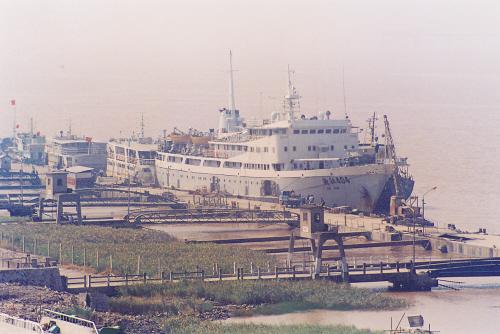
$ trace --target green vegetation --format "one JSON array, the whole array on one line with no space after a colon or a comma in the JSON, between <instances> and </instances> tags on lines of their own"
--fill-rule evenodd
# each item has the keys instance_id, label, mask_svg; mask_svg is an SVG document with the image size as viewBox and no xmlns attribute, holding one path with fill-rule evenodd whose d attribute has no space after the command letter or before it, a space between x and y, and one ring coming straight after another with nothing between
<instances>
[{"instance_id":1,"label":"green vegetation","mask_svg":"<svg viewBox=\"0 0 500 334\"><path fill-rule=\"evenodd\" d=\"M8 216L0 216L0 223L20 222L27 222L31 220L30 217Z\"/></svg>"},{"instance_id":2,"label":"green vegetation","mask_svg":"<svg viewBox=\"0 0 500 334\"><path fill-rule=\"evenodd\" d=\"M142 229L133 229L87 226L60 226L49 224L25 223L27 224L6 224L0 225L0 231L3 237L2 246L12 248L12 243L17 250L21 250L24 236L24 245L26 252L47 256L50 248L50 257L60 260L60 246L62 251L62 259L64 264L73 263L80 266L84 265L92 268L97 272L109 272L112 263L113 274L136 273L139 265L139 271L147 273L151 276L158 275L160 271L195 271L197 266L208 273L212 274L212 266L215 262L226 273L232 272L234 261L240 266L248 267L252 261L256 266L265 267L270 260L273 266L275 262L264 253L250 250L240 247L232 247L210 244L186 244L175 239L167 233ZM97 259L99 254L99 264Z\"/></svg>"},{"instance_id":3,"label":"green vegetation","mask_svg":"<svg viewBox=\"0 0 500 334\"><path fill-rule=\"evenodd\" d=\"M214 322L202 322L196 318L188 317L174 317L169 319L165 322L164 329L167 333L186 334L375 334L382 333L364 329L362 330L346 326L329 326L307 325L281 325L273 326L269 325L247 324L226 324Z\"/></svg>"},{"instance_id":4,"label":"green vegetation","mask_svg":"<svg viewBox=\"0 0 500 334\"><path fill-rule=\"evenodd\" d=\"M380 293L364 289L353 288L345 285L341 285L328 281L278 281L231 281L213 283L194 281L186 281L177 283L137 285L118 288L119 296L112 299L111 304L112 310L123 313L133 314L166 312L170 314L180 314L182 310L191 309L194 313L206 311L208 301L224 305L230 304L243 305L257 305L255 312L263 314L278 314L310 309L356 310L365 309L396 309L406 305L403 300L388 297Z\"/></svg>"}]
</instances>

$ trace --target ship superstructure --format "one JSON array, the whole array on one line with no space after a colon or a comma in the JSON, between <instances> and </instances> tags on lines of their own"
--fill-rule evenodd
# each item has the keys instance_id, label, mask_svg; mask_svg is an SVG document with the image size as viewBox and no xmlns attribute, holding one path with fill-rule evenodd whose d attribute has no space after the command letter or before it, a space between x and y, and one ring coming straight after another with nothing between
<instances>
[{"instance_id":1,"label":"ship superstructure","mask_svg":"<svg viewBox=\"0 0 500 334\"><path fill-rule=\"evenodd\" d=\"M94 140L90 137L79 137L74 135L69 132L65 134L61 131L59 136L53 138L46 144L45 149L47 156L47 164L51 167L59 169L63 169L74 166L83 166L93 168L97 171L105 171L106 167L106 143Z\"/></svg>"},{"instance_id":2,"label":"ship superstructure","mask_svg":"<svg viewBox=\"0 0 500 334\"><path fill-rule=\"evenodd\" d=\"M358 137L359 133L347 116L336 118L329 111L307 118L300 110L300 97L292 81L293 70L288 70L288 88L284 100L282 111L273 113L270 120L249 126L241 118L234 105L234 96L230 107L221 111L218 131L196 136L190 133L175 134L167 140L158 154L155 163L158 183L163 187L191 190L200 190L224 192L237 196L276 199L282 191L292 191L330 206L346 205L368 212L373 211L382 192L395 171L395 164L387 158L385 152L378 143L361 144ZM231 94L233 94L231 74Z\"/></svg>"},{"instance_id":3,"label":"ship superstructure","mask_svg":"<svg viewBox=\"0 0 500 334\"><path fill-rule=\"evenodd\" d=\"M146 141L121 139L108 142L107 147L107 167L106 171L107 175L122 180L129 180L133 183L144 185L154 185L156 181L155 176L155 159L158 146L150 141Z\"/></svg>"}]
</instances>

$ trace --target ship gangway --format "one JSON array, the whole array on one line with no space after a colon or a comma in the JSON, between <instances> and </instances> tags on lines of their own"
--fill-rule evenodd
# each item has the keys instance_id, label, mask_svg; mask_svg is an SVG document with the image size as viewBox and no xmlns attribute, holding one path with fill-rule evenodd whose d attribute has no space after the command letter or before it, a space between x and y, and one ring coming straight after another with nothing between
<instances>
[{"instance_id":1,"label":"ship gangway","mask_svg":"<svg viewBox=\"0 0 500 334\"><path fill-rule=\"evenodd\" d=\"M212 208L196 208L194 209L181 209L159 210L136 211L125 217L125 220L133 224L169 224L192 223L259 223L276 224L281 223L293 226L298 226L299 222L299 214L290 211L272 210L236 209Z\"/></svg>"}]
</instances>

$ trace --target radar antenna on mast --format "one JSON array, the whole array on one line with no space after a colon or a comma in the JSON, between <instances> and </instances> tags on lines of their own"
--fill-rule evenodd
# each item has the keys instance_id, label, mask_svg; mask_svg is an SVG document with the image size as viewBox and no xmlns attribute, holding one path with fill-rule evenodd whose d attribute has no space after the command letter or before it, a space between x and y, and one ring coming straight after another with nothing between
<instances>
[{"instance_id":1,"label":"radar antenna on mast","mask_svg":"<svg viewBox=\"0 0 500 334\"><path fill-rule=\"evenodd\" d=\"M288 89L287 94L284 99L284 112L288 114L289 119L291 120L295 119L295 112L300 111L300 96L292 82L292 74L294 74L294 70L288 65L288 70L287 68L288 76Z\"/></svg>"}]
</instances>

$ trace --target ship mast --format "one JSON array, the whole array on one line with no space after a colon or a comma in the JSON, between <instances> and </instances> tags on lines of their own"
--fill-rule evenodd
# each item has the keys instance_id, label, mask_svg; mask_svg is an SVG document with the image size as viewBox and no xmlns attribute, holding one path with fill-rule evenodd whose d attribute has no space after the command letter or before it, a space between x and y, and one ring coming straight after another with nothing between
<instances>
[{"instance_id":1,"label":"ship mast","mask_svg":"<svg viewBox=\"0 0 500 334\"><path fill-rule=\"evenodd\" d=\"M284 99L284 109L285 114L288 114L289 120L295 120L295 112L300 110L300 104L299 102L300 98L295 87L292 82L292 74L294 74L294 70L291 69L289 65L287 70L288 74L288 90L287 94ZM297 107L297 110L294 108Z\"/></svg>"},{"instance_id":2,"label":"ship mast","mask_svg":"<svg viewBox=\"0 0 500 334\"><path fill-rule=\"evenodd\" d=\"M230 65L229 71L230 75L229 90L229 99L230 97L229 106L230 110L234 112L236 110L235 103L234 88L233 75L234 69L233 71L232 58L232 52L230 49L229 56L229 67Z\"/></svg>"},{"instance_id":3,"label":"ship mast","mask_svg":"<svg viewBox=\"0 0 500 334\"><path fill-rule=\"evenodd\" d=\"M141 113L141 121L140 125L141 129L140 128L141 132L141 138L143 139L145 137L145 133L144 128L145 127L144 122L144 113Z\"/></svg>"}]
</instances>

